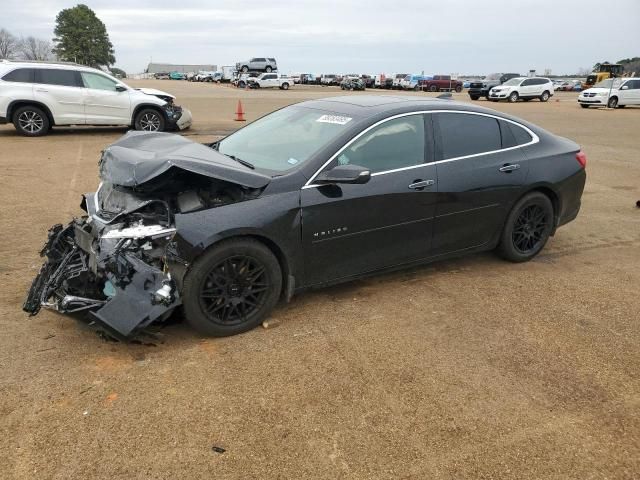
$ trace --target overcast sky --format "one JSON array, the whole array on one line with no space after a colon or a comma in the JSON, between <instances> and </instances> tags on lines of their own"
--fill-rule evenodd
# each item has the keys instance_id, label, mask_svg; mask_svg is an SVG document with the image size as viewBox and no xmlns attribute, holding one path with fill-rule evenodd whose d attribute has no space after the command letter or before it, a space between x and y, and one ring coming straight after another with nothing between
<instances>
[{"instance_id":1,"label":"overcast sky","mask_svg":"<svg viewBox=\"0 0 640 480\"><path fill-rule=\"evenodd\" d=\"M215 0L86 0L87 4L105 24L115 49L116 65L131 73L144 71L149 61L186 64L194 63L228 65L253 56L276 57L281 71L293 73L443 73L484 74L496 71L525 72L536 68L539 74L549 67L554 74L575 73L581 68L589 68L597 61L613 61L640 55L640 0L458 0L449 2L420 0ZM79 2L64 0L0 0L0 25L17 35L52 38L56 13Z\"/></svg>"}]
</instances>

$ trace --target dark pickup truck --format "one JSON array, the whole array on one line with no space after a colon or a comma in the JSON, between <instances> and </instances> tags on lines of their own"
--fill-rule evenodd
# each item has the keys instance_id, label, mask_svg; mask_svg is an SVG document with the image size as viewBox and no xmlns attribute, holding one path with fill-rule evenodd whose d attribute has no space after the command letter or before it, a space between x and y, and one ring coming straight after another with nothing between
<instances>
[{"instance_id":1,"label":"dark pickup truck","mask_svg":"<svg viewBox=\"0 0 640 480\"><path fill-rule=\"evenodd\" d=\"M421 80L419 84L422 91L438 92L439 91L452 91L461 92L463 88L463 83L457 80L453 80L450 75L434 75L433 78Z\"/></svg>"},{"instance_id":2,"label":"dark pickup truck","mask_svg":"<svg viewBox=\"0 0 640 480\"><path fill-rule=\"evenodd\" d=\"M492 88L505 82L512 78L519 77L520 75L516 73L495 73L486 76L482 81L471 82L468 91L471 100L477 100L481 97L489 98L489 92Z\"/></svg>"}]
</instances>

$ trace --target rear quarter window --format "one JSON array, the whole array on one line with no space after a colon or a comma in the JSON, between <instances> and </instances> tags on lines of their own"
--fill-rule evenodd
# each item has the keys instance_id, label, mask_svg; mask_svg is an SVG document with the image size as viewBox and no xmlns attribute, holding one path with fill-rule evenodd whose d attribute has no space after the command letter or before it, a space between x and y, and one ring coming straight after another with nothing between
<instances>
[{"instance_id":1,"label":"rear quarter window","mask_svg":"<svg viewBox=\"0 0 640 480\"><path fill-rule=\"evenodd\" d=\"M531 135L523 128L512 123L503 120L499 121L502 138L502 148L507 148L524 145L530 143L533 139Z\"/></svg>"},{"instance_id":2,"label":"rear quarter window","mask_svg":"<svg viewBox=\"0 0 640 480\"><path fill-rule=\"evenodd\" d=\"M26 83L34 83L34 69L26 68L18 68L4 75L2 78L5 81L11 82Z\"/></svg>"}]
</instances>

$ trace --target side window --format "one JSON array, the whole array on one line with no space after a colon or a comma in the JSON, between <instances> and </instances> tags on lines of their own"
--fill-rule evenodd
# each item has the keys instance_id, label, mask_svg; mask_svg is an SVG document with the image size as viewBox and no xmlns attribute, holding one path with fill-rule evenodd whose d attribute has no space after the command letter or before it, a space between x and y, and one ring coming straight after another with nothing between
<instances>
[{"instance_id":1,"label":"side window","mask_svg":"<svg viewBox=\"0 0 640 480\"><path fill-rule=\"evenodd\" d=\"M640 80L631 80L626 83L626 86L627 84L629 89L640 89Z\"/></svg>"},{"instance_id":2,"label":"side window","mask_svg":"<svg viewBox=\"0 0 640 480\"><path fill-rule=\"evenodd\" d=\"M255 58L254 61L259 62L265 62L265 58Z\"/></svg>"},{"instance_id":3,"label":"side window","mask_svg":"<svg viewBox=\"0 0 640 480\"><path fill-rule=\"evenodd\" d=\"M81 72L82 79L85 87L87 88L94 89L111 91L115 91L115 87L118 83L105 76L99 74L87 72Z\"/></svg>"},{"instance_id":4,"label":"side window","mask_svg":"<svg viewBox=\"0 0 640 480\"><path fill-rule=\"evenodd\" d=\"M358 165L369 169L373 173L417 165L424 163L425 149L425 128L422 114L415 114L387 121L371 130L358 139L340 154L337 159L337 165Z\"/></svg>"},{"instance_id":5,"label":"side window","mask_svg":"<svg viewBox=\"0 0 640 480\"><path fill-rule=\"evenodd\" d=\"M54 69L36 69L35 82L44 84L64 86L78 87L82 86L80 80L78 72L72 70Z\"/></svg>"},{"instance_id":6,"label":"side window","mask_svg":"<svg viewBox=\"0 0 640 480\"><path fill-rule=\"evenodd\" d=\"M521 86L529 86L533 85L533 80L531 79L525 79L521 84Z\"/></svg>"},{"instance_id":7,"label":"side window","mask_svg":"<svg viewBox=\"0 0 640 480\"><path fill-rule=\"evenodd\" d=\"M6 74L2 79L9 82L28 83L34 83L34 70L25 68L19 68Z\"/></svg>"},{"instance_id":8,"label":"side window","mask_svg":"<svg viewBox=\"0 0 640 480\"><path fill-rule=\"evenodd\" d=\"M501 135L497 119L481 115L462 113L439 113L434 115L439 130L441 158L443 160L498 150L502 148Z\"/></svg>"},{"instance_id":9,"label":"side window","mask_svg":"<svg viewBox=\"0 0 640 480\"><path fill-rule=\"evenodd\" d=\"M532 136L525 130L523 128L509 122L503 121L499 121L502 138L502 148L507 148L526 144L532 141Z\"/></svg>"},{"instance_id":10,"label":"side window","mask_svg":"<svg viewBox=\"0 0 640 480\"><path fill-rule=\"evenodd\" d=\"M441 80L445 80L447 81L451 80L451 77L448 75L444 75L446 76L441 76Z\"/></svg>"}]
</instances>

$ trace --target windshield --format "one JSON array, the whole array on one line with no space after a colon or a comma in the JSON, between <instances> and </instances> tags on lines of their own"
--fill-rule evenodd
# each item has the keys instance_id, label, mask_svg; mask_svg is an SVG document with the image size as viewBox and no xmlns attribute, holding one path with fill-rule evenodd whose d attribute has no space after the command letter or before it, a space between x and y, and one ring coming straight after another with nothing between
<instances>
[{"instance_id":1,"label":"windshield","mask_svg":"<svg viewBox=\"0 0 640 480\"><path fill-rule=\"evenodd\" d=\"M345 131L353 120L353 118L334 113L300 107L287 107L259 119L219 142L218 152L252 164L257 168L280 172L284 172L302 164L323 147Z\"/></svg>"},{"instance_id":2,"label":"windshield","mask_svg":"<svg viewBox=\"0 0 640 480\"><path fill-rule=\"evenodd\" d=\"M497 73L493 73L488 75L483 79L486 81L490 81L499 80L501 76L501 74Z\"/></svg>"},{"instance_id":3,"label":"windshield","mask_svg":"<svg viewBox=\"0 0 640 480\"><path fill-rule=\"evenodd\" d=\"M520 85L520 84L522 81L522 79L518 78L513 78L503 83L502 85L507 86L515 86Z\"/></svg>"},{"instance_id":4,"label":"windshield","mask_svg":"<svg viewBox=\"0 0 640 480\"><path fill-rule=\"evenodd\" d=\"M607 79L600 82L595 85L594 84L594 88L607 88L605 89L617 88L621 85L622 81L621 79L617 78L613 79Z\"/></svg>"}]
</instances>

